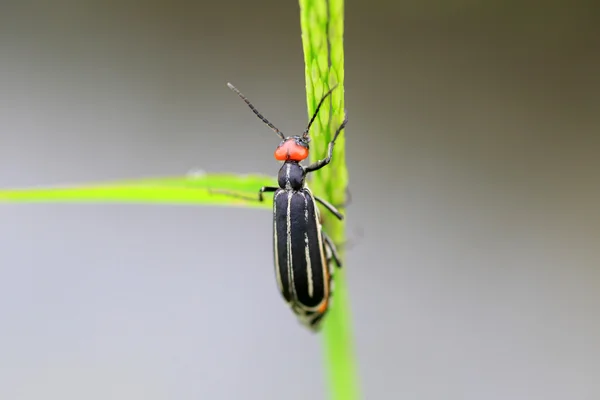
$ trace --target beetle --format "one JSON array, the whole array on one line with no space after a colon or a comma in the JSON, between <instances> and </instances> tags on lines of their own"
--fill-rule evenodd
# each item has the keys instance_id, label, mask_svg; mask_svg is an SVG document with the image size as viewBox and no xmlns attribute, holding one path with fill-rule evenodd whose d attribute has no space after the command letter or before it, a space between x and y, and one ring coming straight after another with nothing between
<instances>
[{"instance_id":1,"label":"beetle","mask_svg":"<svg viewBox=\"0 0 600 400\"><path fill-rule=\"evenodd\" d=\"M341 221L344 217L332 204L312 194L306 183L307 174L323 168L331 162L335 142L349 120L346 116L329 143L327 157L306 166L299 164L309 156L309 130L326 98L330 95L337 85L324 94L317 106L314 113L302 135L286 136L262 115L242 93L229 82L228 87L236 93L262 121L278 135L282 140L274 152L275 159L283 162L278 174L278 186L265 186L259 189L258 201L264 201L263 193L273 192L273 239L275 274L278 288L282 296L303 325L314 331L318 331L329 306L332 292L332 260L340 268L342 265L334 243L322 229L320 221L320 213L316 203L318 202Z\"/></svg>"}]
</instances>

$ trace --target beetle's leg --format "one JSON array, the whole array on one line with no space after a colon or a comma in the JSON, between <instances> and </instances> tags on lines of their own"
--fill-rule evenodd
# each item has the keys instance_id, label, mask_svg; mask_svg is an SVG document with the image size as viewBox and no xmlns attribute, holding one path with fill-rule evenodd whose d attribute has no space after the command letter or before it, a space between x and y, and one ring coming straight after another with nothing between
<instances>
[{"instance_id":1,"label":"beetle's leg","mask_svg":"<svg viewBox=\"0 0 600 400\"><path fill-rule=\"evenodd\" d=\"M280 188L276 187L268 186L263 186L259 191L259 201L264 201L263 193L268 192L274 192L278 190Z\"/></svg>"},{"instance_id":2,"label":"beetle's leg","mask_svg":"<svg viewBox=\"0 0 600 400\"><path fill-rule=\"evenodd\" d=\"M260 189L259 192L258 199L253 196L249 196L238 193L232 191L221 189L208 189L209 193L222 194L236 198L253 201L257 201L264 202L263 192L274 192L280 188L276 187L272 187L266 186Z\"/></svg>"},{"instance_id":3,"label":"beetle's leg","mask_svg":"<svg viewBox=\"0 0 600 400\"><path fill-rule=\"evenodd\" d=\"M304 168L307 173L315 171L325 166L330 163L332 157L334 145L336 140L340 133L345 127L348 121L347 115L344 120L338 128L335 133L333 138L329 144L327 157L325 159L317 161Z\"/></svg>"},{"instance_id":4,"label":"beetle's leg","mask_svg":"<svg viewBox=\"0 0 600 400\"><path fill-rule=\"evenodd\" d=\"M339 269L342 267L342 262L341 264L340 258L335 245L329 236L323 231L322 230L322 235L324 243L329 249L331 252L333 260L335 261Z\"/></svg>"},{"instance_id":5,"label":"beetle's leg","mask_svg":"<svg viewBox=\"0 0 600 400\"><path fill-rule=\"evenodd\" d=\"M322 204L326 209L336 216L339 220L343 220L344 216L330 203L316 196L312 196L316 199L315 200Z\"/></svg>"},{"instance_id":6,"label":"beetle's leg","mask_svg":"<svg viewBox=\"0 0 600 400\"><path fill-rule=\"evenodd\" d=\"M322 326L321 324L324 316L326 315L328 310L323 311L325 312L315 315L314 318L309 322L310 326L310 329L314 332L318 332L321 330Z\"/></svg>"},{"instance_id":7,"label":"beetle's leg","mask_svg":"<svg viewBox=\"0 0 600 400\"><path fill-rule=\"evenodd\" d=\"M256 197L252 196L247 196L242 194L227 190L221 189L208 189L209 193L226 195L232 197L255 202L257 201Z\"/></svg>"}]
</instances>

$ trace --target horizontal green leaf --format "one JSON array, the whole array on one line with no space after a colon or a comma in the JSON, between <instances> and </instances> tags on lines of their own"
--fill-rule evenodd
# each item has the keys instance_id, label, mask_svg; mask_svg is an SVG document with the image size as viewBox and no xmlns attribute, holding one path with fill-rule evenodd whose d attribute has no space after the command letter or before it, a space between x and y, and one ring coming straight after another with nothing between
<instances>
[{"instance_id":1,"label":"horizontal green leaf","mask_svg":"<svg viewBox=\"0 0 600 400\"><path fill-rule=\"evenodd\" d=\"M147 178L134 180L123 180L101 183L94 183L82 185L71 185L6 189L0 189L0 203L117 203L160 204L185 204L242 207L271 208L271 202L258 202L258 190L263 186L271 186L277 181L274 177L262 175L207 174L176 177Z\"/></svg>"}]
</instances>

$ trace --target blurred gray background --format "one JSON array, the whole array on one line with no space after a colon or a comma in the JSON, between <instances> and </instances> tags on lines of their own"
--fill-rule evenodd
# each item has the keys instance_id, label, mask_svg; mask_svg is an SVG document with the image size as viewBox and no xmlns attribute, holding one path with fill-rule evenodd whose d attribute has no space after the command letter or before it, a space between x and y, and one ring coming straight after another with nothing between
<instances>
[{"instance_id":1,"label":"blurred gray background","mask_svg":"<svg viewBox=\"0 0 600 400\"><path fill-rule=\"evenodd\" d=\"M346 102L350 118L346 139L353 203L347 212L349 237L362 228L364 236L348 254L347 267L361 383L365 399L557 399L596 400L600 397L600 183L600 30L599 7L591 2L484 2L389 1L348 2L346 12ZM272 269L270 213L258 210L126 205L0 205L0 399L325 399L320 339L300 327L278 295ZM278 166L272 155L278 140L224 84L232 81L286 134L300 133L307 122L298 6L296 2L226 0L217 2L153 1L1 1L0 6L0 187L81 183L114 179L184 174L195 167L209 172L276 173Z\"/></svg>"}]
</instances>

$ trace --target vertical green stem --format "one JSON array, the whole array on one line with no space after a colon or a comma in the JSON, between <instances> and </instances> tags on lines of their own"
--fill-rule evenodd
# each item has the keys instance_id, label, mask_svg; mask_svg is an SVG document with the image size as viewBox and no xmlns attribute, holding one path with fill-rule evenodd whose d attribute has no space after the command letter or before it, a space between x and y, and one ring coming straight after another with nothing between
<instances>
[{"instance_id":1,"label":"vertical green stem","mask_svg":"<svg viewBox=\"0 0 600 400\"><path fill-rule=\"evenodd\" d=\"M313 160L325 157L330 139L344 118L344 53L343 48L344 14L344 0L300 0L302 39L304 54L308 113L310 118L323 94L333 85L338 84L337 88L323 106L311 130L311 156ZM354 400L360 398L353 342L348 293L345 276L345 255L340 251L344 268L335 270L335 292L330 310L324 321L323 328L324 347L330 396L334 400ZM326 198L332 203L337 205L345 203L348 177L345 159L345 131L337 139L331 164L313 174L310 185L315 194ZM322 213L324 220L324 229L338 245L345 243L345 224L326 213Z\"/></svg>"}]
</instances>

